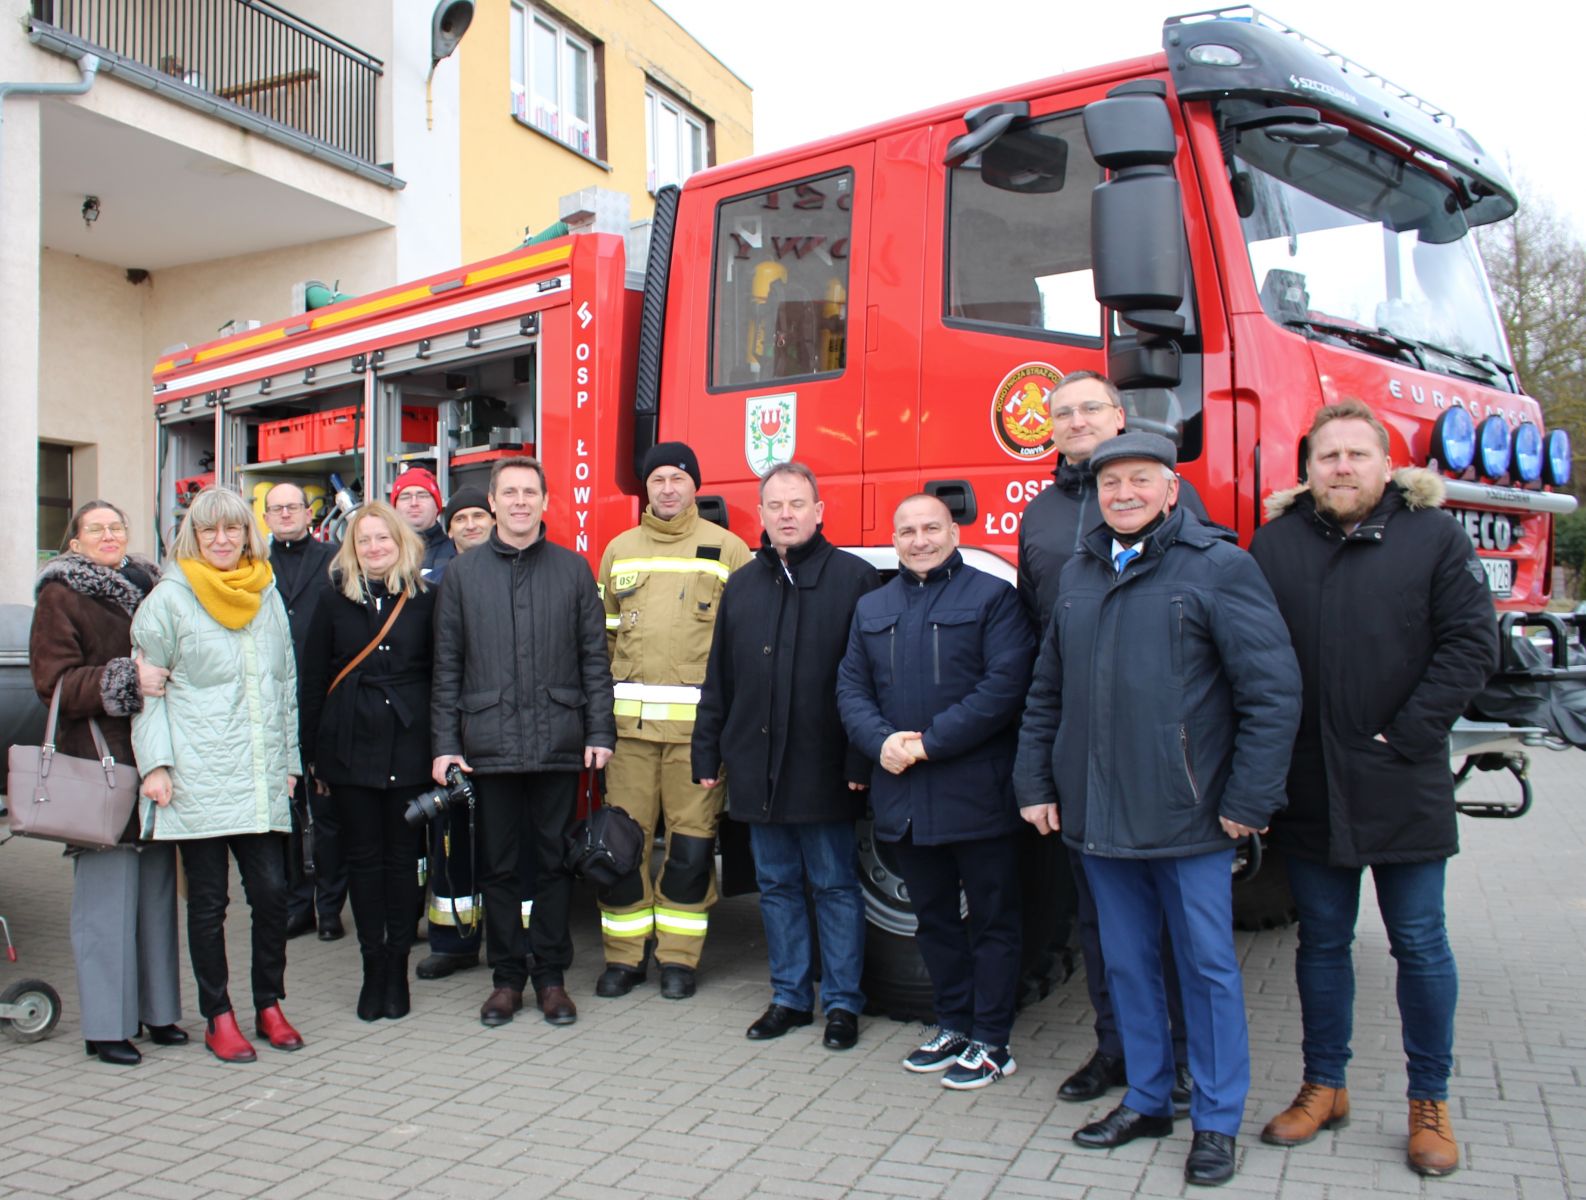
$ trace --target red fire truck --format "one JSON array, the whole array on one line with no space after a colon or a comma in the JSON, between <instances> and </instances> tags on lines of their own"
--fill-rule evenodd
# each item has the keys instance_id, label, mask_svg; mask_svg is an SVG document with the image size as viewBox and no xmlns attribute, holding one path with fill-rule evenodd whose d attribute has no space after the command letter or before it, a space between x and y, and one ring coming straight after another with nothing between
<instances>
[{"instance_id":1,"label":"red fire truck","mask_svg":"<svg viewBox=\"0 0 1586 1200\"><path fill-rule=\"evenodd\" d=\"M907 493L937 492L958 515L966 559L1011 578L1021 512L1055 467L1048 391L1067 371L1103 370L1123 389L1131 426L1168 434L1213 517L1249 539L1267 494L1300 479L1303 431L1318 405L1351 396L1372 404L1389 426L1394 462L1430 466L1446 475L1451 506L1475 541L1511 645L1538 625L1546 636L1545 662L1505 668L1533 683L1571 674L1567 652L1578 631L1540 614L1549 599L1552 515L1571 512L1569 440L1520 389L1471 230L1514 213L1514 192L1496 161L1446 113L1256 10L1242 8L1168 19L1160 51L945 106L806 146L710 169L659 195L647 230L592 228L166 356L154 369L162 529L178 516L179 484L208 470L246 491L284 477L328 487L331 476L380 496L407 460L432 461L445 487L520 447L546 464L549 535L597 560L607 540L637 520L642 492L633 463L655 439L685 440L698 451L706 484L701 509L753 542L757 479L775 463L797 457L821 477L828 538L890 568L889 513ZM1523 774L1523 742L1547 738L1544 727L1466 723L1453 749ZM907 901L876 847L866 847L873 922L881 932L908 933Z\"/></svg>"}]
</instances>

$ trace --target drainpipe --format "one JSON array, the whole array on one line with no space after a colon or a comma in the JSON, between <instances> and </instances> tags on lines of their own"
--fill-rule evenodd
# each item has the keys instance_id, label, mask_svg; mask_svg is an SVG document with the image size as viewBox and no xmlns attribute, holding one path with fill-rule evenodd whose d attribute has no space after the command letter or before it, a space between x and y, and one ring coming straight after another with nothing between
<instances>
[{"instance_id":1,"label":"drainpipe","mask_svg":"<svg viewBox=\"0 0 1586 1200\"><path fill-rule=\"evenodd\" d=\"M84 54L77 61L82 78L76 83L11 82L0 81L0 192L3 192L4 100L10 94L39 96L60 95L84 95L92 88L100 63L99 57L92 54Z\"/></svg>"}]
</instances>

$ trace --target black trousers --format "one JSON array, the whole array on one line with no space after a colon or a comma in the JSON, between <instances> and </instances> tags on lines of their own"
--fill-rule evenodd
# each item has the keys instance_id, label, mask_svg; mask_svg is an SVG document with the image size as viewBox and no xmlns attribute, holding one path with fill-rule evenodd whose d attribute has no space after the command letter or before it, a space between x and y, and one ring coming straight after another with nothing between
<instances>
[{"instance_id":1,"label":"black trousers","mask_svg":"<svg viewBox=\"0 0 1586 1200\"><path fill-rule=\"evenodd\" d=\"M340 810L352 913L360 948L365 955L385 949L405 955L413 945L415 929L414 910L419 901L418 865L413 856L414 831L403 818L404 807L419 788L374 789L337 784L333 795Z\"/></svg>"},{"instance_id":2,"label":"black trousers","mask_svg":"<svg viewBox=\"0 0 1586 1200\"><path fill-rule=\"evenodd\" d=\"M907 834L896 846L897 859L918 919L917 943L932 983L936 1020L941 1026L993 1046L1007 1046L1011 1034L1020 968L1021 936L1018 855L1015 835L921 847ZM968 910L967 923L960 914L960 888Z\"/></svg>"},{"instance_id":3,"label":"black trousers","mask_svg":"<svg viewBox=\"0 0 1586 1200\"><path fill-rule=\"evenodd\" d=\"M252 917L251 984L255 1009L267 1008L285 996L287 899L285 834L269 833L185 840L178 843L188 883L187 918L189 950L198 988L200 1012L207 1020L231 1010L224 929L229 897L230 856L235 856Z\"/></svg>"},{"instance_id":4,"label":"black trousers","mask_svg":"<svg viewBox=\"0 0 1586 1200\"><path fill-rule=\"evenodd\" d=\"M290 836L288 875L289 885L288 920L314 912L320 919L339 916L348 895L348 871L343 844L342 825L336 796L317 794L306 779L300 779L293 797L292 816L293 831ZM305 791L314 826L314 852L316 871L312 876L307 874L303 860L302 832L299 826L299 814Z\"/></svg>"},{"instance_id":5,"label":"black trousers","mask_svg":"<svg viewBox=\"0 0 1586 1200\"><path fill-rule=\"evenodd\" d=\"M1096 903L1085 873L1082 854L1068 848L1078 903L1077 923L1086 970L1087 988L1094 1012L1098 1051L1114 1058L1124 1058L1124 1053L1116 1016L1106 978L1105 960L1101 943ZM1162 968L1175 1064L1182 1067L1187 1065L1186 1031L1181 988L1175 959L1165 922L1160 935Z\"/></svg>"},{"instance_id":6,"label":"black trousers","mask_svg":"<svg viewBox=\"0 0 1586 1200\"><path fill-rule=\"evenodd\" d=\"M573 879L563 864L567 838L575 821L578 776L577 772L538 772L475 776L479 843L479 886L484 906L485 947L495 986L523 990L531 977L527 951L533 953L533 986L561 985L574 955L569 927ZM532 916L525 940L520 897L520 849L526 840L533 858L535 877Z\"/></svg>"}]
</instances>

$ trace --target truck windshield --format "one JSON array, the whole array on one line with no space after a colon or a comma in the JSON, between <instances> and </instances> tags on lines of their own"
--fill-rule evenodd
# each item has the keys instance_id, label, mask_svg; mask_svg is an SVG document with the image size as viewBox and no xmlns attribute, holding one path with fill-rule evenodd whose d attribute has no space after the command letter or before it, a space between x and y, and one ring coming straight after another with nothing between
<instances>
[{"instance_id":1,"label":"truck windshield","mask_svg":"<svg viewBox=\"0 0 1586 1200\"><path fill-rule=\"evenodd\" d=\"M1250 130L1234 146L1233 181L1244 236L1263 308L1275 320L1370 351L1412 358L1425 367L1450 373L1500 377L1509 355L1479 254L1462 210L1448 185L1417 165L1353 135L1332 147L1298 147Z\"/></svg>"}]
</instances>

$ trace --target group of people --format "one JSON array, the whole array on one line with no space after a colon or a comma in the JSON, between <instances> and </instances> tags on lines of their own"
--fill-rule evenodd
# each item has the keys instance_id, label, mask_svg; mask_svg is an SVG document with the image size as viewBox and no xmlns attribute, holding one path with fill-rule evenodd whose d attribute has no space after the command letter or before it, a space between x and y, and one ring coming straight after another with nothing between
<instances>
[{"instance_id":1,"label":"group of people","mask_svg":"<svg viewBox=\"0 0 1586 1200\"><path fill-rule=\"evenodd\" d=\"M573 880L564 858L584 779L604 771L604 802L624 809L665 851L598 892L604 959L595 994L617 998L646 983L652 960L667 1000L692 997L717 889L715 846L722 809L747 826L767 943L772 1000L746 1036L771 1040L814 1022L817 965L825 1048L845 1051L859 1040L865 923L854 823L870 808L876 838L892 847L914 909L938 1027L902 1064L958 1090L984 1087L1017 1070L1011 1046L1021 959L1020 863L1033 845L1074 895L1098 1045L1057 1094L1079 1103L1127 1084L1121 1105L1073 1135L1089 1149L1167 1135L1186 1111L1195 1132L1184 1175L1198 1185L1231 1179L1251 1068L1241 978L1232 938L1231 875L1238 840L1267 833L1286 858L1299 918L1304 1085L1262 1139L1294 1146L1347 1121L1353 937L1363 868L1371 867L1395 959L1409 1075L1411 1167L1440 1175L1459 1165L1447 1111L1456 979L1442 912L1444 865L1458 847L1445 734L1496 663L1496 626L1481 569L1432 472L1391 470L1386 429L1364 404L1321 409L1305 442L1306 482L1274 497L1248 554L1178 478L1172 441L1126 428L1120 394L1099 374L1073 372L1051 394L1059 467L1023 517L1018 588L965 560L951 509L934 494L910 495L893 512L894 577L826 540L818 478L800 462L777 463L760 480L758 549L700 515L698 458L684 443L657 444L643 460L644 515L606 548L599 571L546 537L544 468L527 456L496 461L487 486L443 498L428 471L404 471L390 497L356 509L340 549L312 539L302 489L282 483L265 496L268 547L241 496L212 487L190 505L164 570L127 553L126 517L103 500L84 505L38 584L32 671L41 696L63 684L60 746L70 754L96 717L118 757L136 756L144 802L117 850L77 853L72 925L88 1053L131 1064L142 1026L156 1043L180 1042L173 845L187 870L189 947L209 1049L228 1062L256 1057L232 1012L223 935L230 858L236 858L252 913L252 986L257 1035L283 1051L303 1044L281 1010L287 936L341 937L342 894L350 898L364 973L356 1013L371 1022L410 1012L409 962L428 872L430 953L416 973L431 979L476 965L482 947L493 977L479 1019L502 1026L532 1000L551 1025L577 1021L567 984ZM402 814L430 786L441 812L424 840Z\"/></svg>"}]
</instances>

